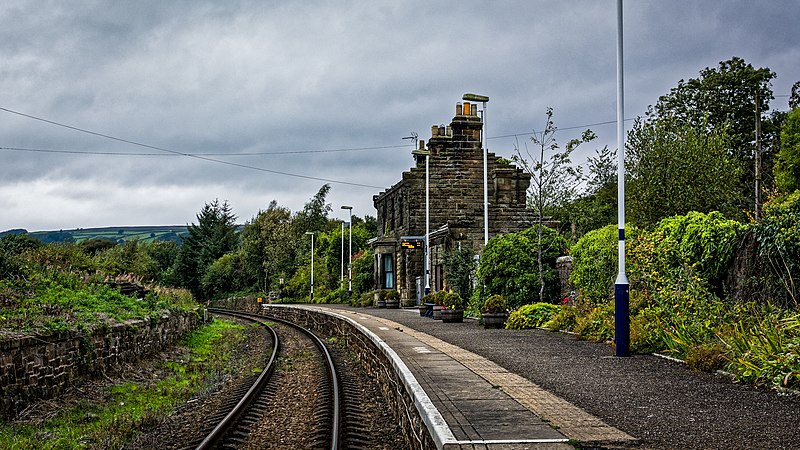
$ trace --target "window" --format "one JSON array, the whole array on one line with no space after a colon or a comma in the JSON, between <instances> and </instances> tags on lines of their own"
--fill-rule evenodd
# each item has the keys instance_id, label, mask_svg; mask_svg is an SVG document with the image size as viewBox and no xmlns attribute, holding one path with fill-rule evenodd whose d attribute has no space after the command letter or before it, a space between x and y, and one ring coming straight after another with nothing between
<instances>
[{"instance_id":1,"label":"window","mask_svg":"<svg viewBox=\"0 0 800 450\"><path fill-rule=\"evenodd\" d=\"M384 254L383 257L383 289L393 289L394 287L393 259L391 254Z\"/></svg>"}]
</instances>

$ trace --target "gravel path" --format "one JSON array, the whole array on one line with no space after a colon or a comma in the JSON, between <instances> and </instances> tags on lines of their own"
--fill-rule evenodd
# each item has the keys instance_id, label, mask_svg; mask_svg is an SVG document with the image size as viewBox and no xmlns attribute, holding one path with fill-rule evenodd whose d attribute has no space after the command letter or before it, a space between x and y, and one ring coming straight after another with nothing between
<instances>
[{"instance_id":1,"label":"gravel path","mask_svg":"<svg viewBox=\"0 0 800 450\"><path fill-rule=\"evenodd\" d=\"M518 374L595 415L610 424L640 439L640 448L671 449L800 449L800 397L784 395L733 383L721 376L691 371L683 365L650 355L638 355L628 358L616 358L610 346L580 341L571 335L540 330L484 330L476 321L468 320L461 324L446 324L419 316L416 310L393 310L369 308L357 311L392 320L478 354Z\"/></svg>"}]
</instances>

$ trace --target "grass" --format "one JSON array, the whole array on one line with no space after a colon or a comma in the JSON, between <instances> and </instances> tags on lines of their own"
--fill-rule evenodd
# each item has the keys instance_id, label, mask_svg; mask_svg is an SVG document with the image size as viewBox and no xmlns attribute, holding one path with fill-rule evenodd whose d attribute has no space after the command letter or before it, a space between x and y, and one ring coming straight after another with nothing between
<instances>
[{"instance_id":1,"label":"grass","mask_svg":"<svg viewBox=\"0 0 800 450\"><path fill-rule=\"evenodd\" d=\"M25 450L45 448L52 449L97 449L120 448L140 430L153 427L177 407L204 390L226 372L231 370L228 363L233 355L233 350L245 339L244 326L221 320L217 320L189 334L182 343L189 349L189 356L187 361L172 361L164 363L170 376L150 384L128 382L114 386L106 393L105 398L96 400L82 400L76 405L58 412L56 416L39 424L0 424L0 448Z\"/></svg>"}]
</instances>

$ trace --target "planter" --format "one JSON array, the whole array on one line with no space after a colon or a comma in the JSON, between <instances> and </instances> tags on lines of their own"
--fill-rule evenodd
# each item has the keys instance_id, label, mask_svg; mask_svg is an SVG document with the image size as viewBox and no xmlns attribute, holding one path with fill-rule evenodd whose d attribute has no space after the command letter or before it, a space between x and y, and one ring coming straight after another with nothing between
<instances>
[{"instance_id":1,"label":"planter","mask_svg":"<svg viewBox=\"0 0 800 450\"><path fill-rule=\"evenodd\" d=\"M442 323L462 323L464 315L464 309L443 309L441 312Z\"/></svg>"},{"instance_id":2,"label":"planter","mask_svg":"<svg viewBox=\"0 0 800 450\"><path fill-rule=\"evenodd\" d=\"M418 306L420 317L425 317L428 310L428 307L424 304Z\"/></svg>"},{"instance_id":3,"label":"planter","mask_svg":"<svg viewBox=\"0 0 800 450\"><path fill-rule=\"evenodd\" d=\"M443 306L441 305L434 305L432 308L433 315L433 319L436 320L441 320L442 318L442 312Z\"/></svg>"},{"instance_id":4,"label":"planter","mask_svg":"<svg viewBox=\"0 0 800 450\"><path fill-rule=\"evenodd\" d=\"M483 313L482 316L483 324L485 329L497 329L504 328L508 315L508 314L504 312L502 313Z\"/></svg>"},{"instance_id":5,"label":"planter","mask_svg":"<svg viewBox=\"0 0 800 450\"><path fill-rule=\"evenodd\" d=\"M400 304L399 300L395 299L387 299L385 302L385 307L389 309L399 309L399 304Z\"/></svg>"},{"instance_id":6,"label":"planter","mask_svg":"<svg viewBox=\"0 0 800 450\"><path fill-rule=\"evenodd\" d=\"M387 301L385 300L378 300L377 303L377 307L380 308L386 308L387 306Z\"/></svg>"}]
</instances>

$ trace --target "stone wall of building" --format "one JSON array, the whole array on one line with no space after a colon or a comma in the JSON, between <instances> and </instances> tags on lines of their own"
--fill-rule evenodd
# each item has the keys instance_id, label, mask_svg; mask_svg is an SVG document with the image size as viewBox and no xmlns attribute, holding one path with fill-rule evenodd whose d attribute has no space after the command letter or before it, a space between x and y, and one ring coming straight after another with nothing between
<instances>
[{"instance_id":1,"label":"stone wall of building","mask_svg":"<svg viewBox=\"0 0 800 450\"><path fill-rule=\"evenodd\" d=\"M431 237L431 247L440 246L439 255L459 244L471 246L478 254L484 245L484 167L481 137L482 121L477 115L474 105L456 106L456 114L449 126L434 126L426 147L421 141L421 150L430 151L428 164L430 193L430 231L436 238ZM398 285L402 299L413 298L416 294L416 277L424 275L424 251L401 248L400 241L401 236L424 236L426 231L425 182L426 164L424 156L417 156L414 167L402 174L401 180L389 189L373 197L379 228L382 233L378 240L382 248L375 251L384 251L393 243L397 261ZM487 157L489 216L489 237L524 230L533 224L533 212L526 207L527 191L530 184L530 176L514 165L504 163L492 152ZM432 265L441 264L441 260L432 261Z\"/></svg>"},{"instance_id":2,"label":"stone wall of building","mask_svg":"<svg viewBox=\"0 0 800 450\"><path fill-rule=\"evenodd\" d=\"M200 324L201 320L196 313L172 313L149 319L132 321L95 330L91 335L77 332L7 338L0 339L0 416L5 419L12 417L21 411L32 401L56 397L72 384L106 373L113 373L123 366L155 353L174 343Z\"/></svg>"}]
</instances>

